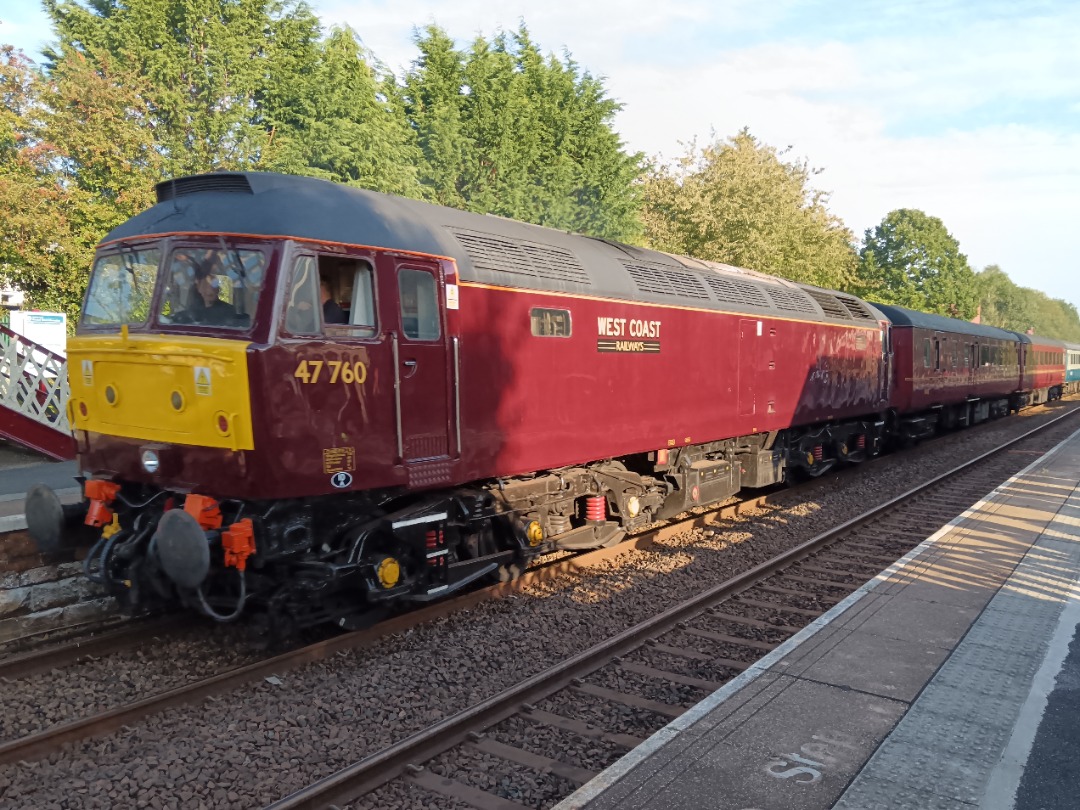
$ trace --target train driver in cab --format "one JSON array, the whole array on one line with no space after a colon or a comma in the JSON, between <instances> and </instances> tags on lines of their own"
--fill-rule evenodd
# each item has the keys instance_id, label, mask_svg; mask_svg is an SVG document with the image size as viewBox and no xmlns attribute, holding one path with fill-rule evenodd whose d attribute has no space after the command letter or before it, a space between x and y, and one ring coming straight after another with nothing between
<instances>
[{"instance_id":1,"label":"train driver in cab","mask_svg":"<svg viewBox=\"0 0 1080 810\"><path fill-rule=\"evenodd\" d=\"M220 299L220 281L218 276L208 273L196 278L195 287L203 306L195 311L195 322L208 325L234 325L236 320L236 312L233 306Z\"/></svg>"},{"instance_id":2,"label":"train driver in cab","mask_svg":"<svg viewBox=\"0 0 1080 810\"><path fill-rule=\"evenodd\" d=\"M215 257L213 251L181 249L174 254L171 267L175 287L179 293L186 283L190 285L186 292L181 292L181 300L174 302L181 306L172 320L179 324L237 327L239 318L235 307L221 298L221 282L228 283L228 277L213 271Z\"/></svg>"}]
</instances>

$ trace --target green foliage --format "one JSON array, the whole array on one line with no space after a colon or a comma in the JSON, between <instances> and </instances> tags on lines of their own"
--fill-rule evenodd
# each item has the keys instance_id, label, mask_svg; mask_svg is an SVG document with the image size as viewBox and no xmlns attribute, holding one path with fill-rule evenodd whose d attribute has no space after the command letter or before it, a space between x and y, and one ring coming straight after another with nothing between
<instances>
[{"instance_id":1,"label":"green foliage","mask_svg":"<svg viewBox=\"0 0 1080 810\"><path fill-rule=\"evenodd\" d=\"M998 265L990 265L975 276L976 289L983 323L1022 332L1032 329L1039 335L1074 342L1080 342L1080 319L1075 306L1061 299L1053 299L1038 290L1017 286Z\"/></svg>"},{"instance_id":2,"label":"green foliage","mask_svg":"<svg viewBox=\"0 0 1080 810\"><path fill-rule=\"evenodd\" d=\"M0 144L0 207L9 213L0 223L0 280L24 290L32 307L65 311L73 321L81 300L95 245L103 234L150 203L153 182L160 174L160 159L146 125L147 107L142 97L143 81L103 57L95 65L77 53L64 49L57 56L51 76L41 75L24 56L4 46L0 67L0 91L5 97L3 140Z\"/></svg>"},{"instance_id":3,"label":"green foliage","mask_svg":"<svg viewBox=\"0 0 1080 810\"><path fill-rule=\"evenodd\" d=\"M378 75L351 28L335 28L325 40L315 42L305 38L302 46L306 54L303 64L294 64L293 81L279 84L268 91L260 106L260 118L275 136L264 152L260 168L290 173L311 175L390 193L418 197L423 194L415 167L420 159L412 131L407 126L393 80Z\"/></svg>"},{"instance_id":4,"label":"green foliage","mask_svg":"<svg viewBox=\"0 0 1080 810\"><path fill-rule=\"evenodd\" d=\"M826 207L828 195L809 186L813 171L803 161L785 162L777 150L761 143L745 129L732 138L701 148L692 143L673 168L653 163L643 181L645 239L659 250L714 260L828 288L845 289L851 285L855 263L852 234Z\"/></svg>"},{"instance_id":5,"label":"green foliage","mask_svg":"<svg viewBox=\"0 0 1080 810\"><path fill-rule=\"evenodd\" d=\"M642 157L626 154L610 123L621 105L606 96L602 81L583 71L567 54L561 61L552 55L544 57L523 24L514 34L499 33L489 41L479 36L467 51L457 50L449 37L437 26L429 26L415 39L421 54L403 80L404 107L423 157L419 173L430 199L440 203L608 238L631 239L637 235L639 202L634 184Z\"/></svg>"},{"instance_id":6,"label":"green foliage","mask_svg":"<svg viewBox=\"0 0 1080 810\"><path fill-rule=\"evenodd\" d=\"M151 122L170 176L224 168L240 168L253 164L265 144L267 135L253 119L254 102L276 66L267 59L267 44L279 26L317 25L317 21L301 3L261 0L95 0L88 9L74 0L43 0L63 47L74 49L93 59L104 53L147 79L153 89L149 94ZM61 55L55 52L46 53L54 65Z\"/></svg>"},{"instance_id":7,"label":"green foliage","mask_svg":"<svg viewBox=\"0 0 1080 810\"><path fill-rule=\"evenodd\" d=\"M473 153L475 142L466 134L463 117L466 98L465 87L464 54L455 49L453 40L437 26L430 25L414 39L421 54L404 77L402 92L405 114L414 130L422 157L420 164L420 179L431 202L458 208L468 208L464 193L467 162Z\"/></svg>"},{"instance_id":8,"label":"green foliage","mask_svg":"<svg viewBox=\"0 0 1080 810\"><path fill-rule=\"evenodd\" d=\"M876 301L967 320L976 315L975 277L955 238L948 232L941 220L914 209L901 209L889 213L877 227L866 231L863 248L860 253L859 282L861 295Z\"/></svg>"}]
</instances>

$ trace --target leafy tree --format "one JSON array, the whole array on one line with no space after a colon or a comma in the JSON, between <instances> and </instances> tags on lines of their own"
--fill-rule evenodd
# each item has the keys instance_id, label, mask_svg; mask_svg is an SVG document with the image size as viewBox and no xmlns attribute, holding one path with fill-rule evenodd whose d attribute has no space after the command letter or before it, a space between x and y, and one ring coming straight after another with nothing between
<instances>
[{"instance_id":1,"label":"leafy tree","mask_svg":"<svg viewBox=\"0 0 1080 810\"><path fill-rule=\"evenodd\" d=\"M403 80L405 109L423 155L420 174L430 198L441 203L609 238L630 239L637 234L638 195L634 185L641 156L627 154L610 123L621 105L607 97L602 81L581 70L567 54L562 60L543 55L523 24L514 34L499 33L490 40L478 36L467 51L456 50L451 39L437 26L429 26L415 38L421 54Z\"/></svg>"},{"instance_id":2,"label":"leafy tree","mask_svg":"<svg viewBox=\"0 0 1080 810\"><path fill-rule=\"evenodd\" d=\"M257 160L269 136L255 119L256 100L279 68L268 56L284 60L286 68L298 68L294 58L286 59L284 49L267 47L281 28L293 42L303 39L304 26L318 34L318 22L303 3L292 0L94 0L88 8L73 0L43 0L63 46L80 51L93 60L103 53L145 77L153 90L147 95L156 138L171 175L249 166ZM54 63L59 55L54 51L46 54Z\"/></svg>"},{"instance_id":3,"label":"leafy tree","mask_svg":"<svg viewBox=\"0 0 1080 810\"><path fill-rule=\"evenodd\" d=\"M104 233L150 203L153 181L160 177L160 159L146 125L148 110L142 95L142 80L103 57L94 63L74 51L59 51L50 76L41 75L23 55L6 46L0 50L0 90L5 98L5 140L0 141L0 205L9 213L0 223L0 279L25 291L34 307L66 311L73 319L81 301L94 246Z\"/></svg>"},{"instance_id":4,"label":"leafy tree","mask_svg":"<svg viewBox=\"0 0 1080 810\"><path fill-rule=\"evenodd\" d=\"M654 161L643 178L645 240L659 250L723 262L829 288L845 289L851 285L856 261L851 232L827 208L828 194L809 187L813 172L804 161L785 162L782 153L761 143L744 128L734 137L699 149L693 142L672 168Z\"/></svg>"},{"instance_id":5,"label":"leafy tree","mask_svg":"<svg viewBox=\"0 0 1080 810\"><path fill-rule=\"evenodd\" d=\"M1032 329L1040 335L1070 341L1080 341L1080 319L1074 306L1063 300L1051 298L1042 292L1016 285L998 265L990 265L975 276L977 293L983 323L1022 332Z\"/></svg>"},{"instance_id":6,"label":"leafy tree","mask_svg":"<svg viewBox=\"0 0 1080 810\"><path fill-rule=\"evenodd\" d=\"M413 38L421 54L404 77L402 92L405 114L416 134L418 146L421 151L420 179L430 199L436 203L458 208L468 208L464 191L466 167L474 152L475 142L465 133L463 117L466 98L465 85L464 54L455 49L453 40L437 26L430 25Z\"/></svg>"},{"instance_id":7,"label":"leafy tree","mask_svg":"<svg viewBox=\"0 0 1080 810\"><path fill-rule=\"evenodd\" d=\"M268 169L318 176L381 191L417 197L423 193L415 169L420 155L400 106L395 106L397 89L392 80L379 76L351 28L335 28L322 42L314 43L300 74L304 79L292 83L293 93L266 97L262 118L277 135L276 141L266 149L261 163Z\"/></svg>"},{"instance_id":8,"label":"leafy tree","mask_svg":"<svg viewBox=\"0 0 1080 810\"><path fill-rule=\"evenodd\" d=\"M900 209L889 213L877 227L866 230L863 248L860 252L859 281L860 292L865 296L882 303L898 305L966 320L975 316L977 295L974 274L954 237L947 230L941 220L914 209Z\"/></svg>"}]
</instances>

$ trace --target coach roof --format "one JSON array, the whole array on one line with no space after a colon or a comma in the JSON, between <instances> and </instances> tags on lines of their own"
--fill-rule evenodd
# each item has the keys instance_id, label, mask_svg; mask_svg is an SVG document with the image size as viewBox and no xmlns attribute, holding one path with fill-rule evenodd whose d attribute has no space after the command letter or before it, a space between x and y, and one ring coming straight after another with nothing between
<instances>
[{"instance_id":1,"label":"coach roof","mask_svg":"<svg viewBox=\"0 0 1080 810\"><path fill-rule=\"evenodd\" d=\"M1018 335L1014 332L996 327L950 318L935 314L925 313L896 306L874 303L874 306L884 314L894 326L909 326L927 329L1017 342Z\"/></svg>"}]
</instances>

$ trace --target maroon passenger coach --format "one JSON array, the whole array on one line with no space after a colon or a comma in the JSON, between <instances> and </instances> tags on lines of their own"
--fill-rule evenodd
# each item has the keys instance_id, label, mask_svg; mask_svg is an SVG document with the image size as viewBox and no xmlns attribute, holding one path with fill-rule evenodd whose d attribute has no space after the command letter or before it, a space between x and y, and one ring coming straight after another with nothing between
<instances>
[{"instance_id":1,"label":"maroon passenger coach","mask_svg":"<svg viewBox=\"0 0 1080 810\"><path fill-rule=\"evenodd\" d=\"M1061 398L1064 389L1066 349L1065 344L1061 341L1034 335L1019 334L1024 372L1021 387L1023 404L1039 404Z\"/></svg>"}]
</instances>

